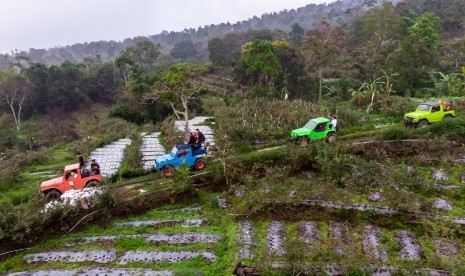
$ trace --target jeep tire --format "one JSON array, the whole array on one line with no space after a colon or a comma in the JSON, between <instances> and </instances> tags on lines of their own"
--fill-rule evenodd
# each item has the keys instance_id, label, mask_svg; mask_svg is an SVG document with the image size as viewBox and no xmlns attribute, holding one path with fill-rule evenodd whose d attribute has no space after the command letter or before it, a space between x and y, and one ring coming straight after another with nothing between
<instances>
[{"instance_id":1,"label":"jeep tire","mask_svg":"<svg viewBox=\"0 0 465 276\"><path fill-rule=\"evenodd\" d=\"M198 171L204 170L206 166L205 161L201 159L197 159L194 164L194 169Z\"/></svg>"},{"instance_id":2,"label":"jeep tire","mask_svg":"<svg viewBox=\"0 0 465 276\"><path fill-rule=\"evenodd\" d=\"M85 188L94 188L99 187L97 186L101 183L95 180L92 180L90 181L87 183L86 182Z\"/></svg>"},{"instance_id":3,"label":"jeep tire","mask_svg":"<svg viewBox=\"0 0 465 276\"><path fill-rule=\"evenodd\" d=\"M420 121L419 121L417 126L420 128L422 128L428 126L428 121L424 119Z\"/></svg>"},{"instance_id":4,"label":"jeep tire","mask_svg":"<svg viewBox=\"0 0 465 276\"><path fill-rule=\"evenodd\" d=\"M309 142L309 138L305 136L301 137L298 140L298 144L303 147L304 147L308 146Z\"/></svg>"},{"instance_id":5,"label":"jeep tire","mask_svg":"<svg viewBox=\"0 0 465 276\"><path fill-rule=\"evenodd\" d=\"M48 202L55 201L59 201L61 197L61 193L57 190L54 189L47 192L46 192L45 196L45 200Z\"/></svg>"},{"instance_id":6,"label":"jeep tire","mask_svg":"<svg viewBox=\"0 0 465 276\"><path fill-rule=\"evenodd\" d=\"M334 143L336 141L336 137L335 133L328 133L326 139L327 142L330 143Z\"/></svg>"},{"instance_id":7,"label":"jeep tire","mask_svg":"<svg viewBox=\"0 0 465 276\"><path fill-rule=\"evenodd\" d=\"M162 172L163 176L168 178L173 176L174 174L174 168L172 166L168 166L168 165L163 167Z\"/></svg>"},{"instance_id":8,"label":"jeep tire","mask_svg":"<svg viewBox=\"0 0 465 276\"><path fill-rule=\"evenodd\" d=\"M442 121L446 121L452 119L453 117L453 116L449 114L444 116L443 115Z\"/></svg>"}]
</instances>

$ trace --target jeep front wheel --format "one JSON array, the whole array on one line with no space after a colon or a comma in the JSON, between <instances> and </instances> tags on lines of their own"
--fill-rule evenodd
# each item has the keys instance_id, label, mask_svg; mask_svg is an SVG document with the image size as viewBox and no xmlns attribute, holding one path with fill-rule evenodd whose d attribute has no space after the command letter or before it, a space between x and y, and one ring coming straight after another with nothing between
<instances>
[{"instance_id":1,"label":"jeep front wheel","mask_svg":"<svg viewBox=\"0 0 465 276\"><path fill-rule=\"evenodd\" d=\"M200 159L197 159L194 164L194 166L195 170L200 171L204 169L205 169L206 165L204 160Z\"/></svg>"},{"instance_id":2,"label":"jeep front wheel","mask_svg":"<svg viewBox=\"0 0 465 276\"><path fill-rule=\"evenodd\" d=\"M308 137L300 137L298 141L299 145L303 147L309 146L308 145L309 141Z\"/></svg>"},{"instance_id":3,"label":"jeep front wheel","mask_svg":"<svg viewBox=\"0 0 465 276\"><path fill-rule=\"evenodd\" d=\"M46 191L45 198L47 202L53 201L57 201L60 200L61 196L61 193L59 191L55 190L51 190L47 192Z\"/></svg>"},{"instance_id":4,"label":"jeep front wheel","mask_svg":"<svg viewBox=\"0 0 465 276\"><path fill-rule=\"evenodd\" d=\"M428 126L428 122L426 120L422 120L418 123L418 127L422 128Z\"/></svg>"},{"instance_id":5,"label":"jeep front wheel","mask_svg":"<svg viewBox=\"0 0 465 276\"><path fill-rule=\"evenodd\" d=\"M326 138L326 139L328 143L332 143L336 141L336 135L333 133L328 133L328 134Z\"/></svg>"},{"instance_id":6,"label":"jeep front wheel","mask_svg":"<svg viewBox=\"0 0 465 276\"><path fill-rule=\"evenodd\" d=\"M162 170L163 176L166 177L172 177L174 174L174 168L170 166L165 166Z\"/></svg>"}]
</instances>

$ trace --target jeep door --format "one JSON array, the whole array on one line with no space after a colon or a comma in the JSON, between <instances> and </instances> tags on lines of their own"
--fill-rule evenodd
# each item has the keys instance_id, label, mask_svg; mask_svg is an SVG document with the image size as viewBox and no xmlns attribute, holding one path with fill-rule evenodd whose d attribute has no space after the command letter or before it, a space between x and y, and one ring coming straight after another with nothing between
<instances>
[{"instance_id":1,"label":"jeep door","mask_svg":"<svg viewBox=\"0 0 465 276\"><path fill-rule=\"evenodd\" d=\"M442 120L443 114L443 112L441 112L441 106L439 105L433 105L431 109L431 113L428 117L429 122L436 122Z\"/></svg>"},{"instance_id":2,"label":"jeep door","mask_svg":"<svg viewBox=\"0 0 465 276\"><path fill-rule=\"evenodd\" d=\"M327 123L319 123L310 134L310 138L313 140L317 140L324 139L326 135L327 129Z\"/></svg>"},{"instance_id":3,"label":"jeep door","mask_svg":"<svg viewBox=\"0 0 465 276\"><path fill-rule=\"evenodd\" d=\"M174 167L179 167L181 165L186 163L186 157L189 153L189 150L185 149L181 149L177 151L176 158L173 162Z\"/></svg>"},{"instance_id":4,"label":"jeep door","mask_svg":"<svg viewBox=\"0 0 465 276\"><path fill-rule=\"evenodd\" d=\"M64 186L64 191L67 191L73 189L78 189L79 182L80 178L80 176L77 171L78 170L72 170L65 172L65 177L63 182Z\"/></svg>"}]
</instances>

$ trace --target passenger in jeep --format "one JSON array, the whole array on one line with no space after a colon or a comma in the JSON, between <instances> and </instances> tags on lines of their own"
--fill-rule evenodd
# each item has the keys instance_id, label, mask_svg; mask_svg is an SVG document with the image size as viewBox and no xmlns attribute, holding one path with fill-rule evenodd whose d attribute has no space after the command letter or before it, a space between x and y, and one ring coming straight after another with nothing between
<instances>
[{"instance_id":1,"label":"passenger in jeep","mask_svg":"<svg viewBox=\"0 0 465 276\"><path fill-rule=\"evenodd\" d=\"M66 174L66 180L68 180L70 178L76 178L77 176L77 170L70 170L72 171L68 171Z\"/></svg>"},{"instance_id":2,"label":"passenger in jeep","mask_svg":"<svg viewBox=\"0 0 465 276\"><path fill-rule=\"evenodd\" d=\"M190 132L189 135L189 139L187 143L190 147L194 147L194 145L196 142L196 138L193 132Z\"/></svg>"},{"instance_id":3,"label":"passenger in jeep","mask_svg":"<svg viewBox=\"0 0 465 276\"><path fill-rule=\"evenodd\" d=\"M95 175L100 174L100 167L98 163L97 163L95 159L92 159L90 167L91 167L91 175Z\"/></svg>"}]
</instances>

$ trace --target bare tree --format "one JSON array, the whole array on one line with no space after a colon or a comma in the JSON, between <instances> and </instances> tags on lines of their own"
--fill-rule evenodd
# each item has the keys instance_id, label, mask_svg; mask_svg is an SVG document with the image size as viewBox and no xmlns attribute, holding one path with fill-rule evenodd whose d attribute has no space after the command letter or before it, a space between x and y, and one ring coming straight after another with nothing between
<instances>
[{"instance_id":1,"label":"bare tree","mask_svg":"<svg viewBox=\"0 0 465 276\"><path fill-rule=\"evenodd\" d=\"M189 131L188 127L189 113L189 103L207 90L205 86L202 82L198 82L195 78L197 73L189 65L183 64L178 64L170 67L164 75L161 81L156 83L152 92L147 95L146 100L153 101L158 101L165 102L169 104L178 120L184 120L185 124L185 133L187 138Z\"/></svg>"},{"instance_id":2,"label":"bare tree","mask_svg":"<svg viewBox=\"0 0 465 276\"><path fill-rule=\"evenodd\" d=\"M0 84L0 98L2 102L7 104L9 108L14 119L17 130L20 130L21 122L21 113L25 105L31 94L32 88L30 84L24 79L19 76L13 76L3 80Z\"/></svg>"}]
</instances>

